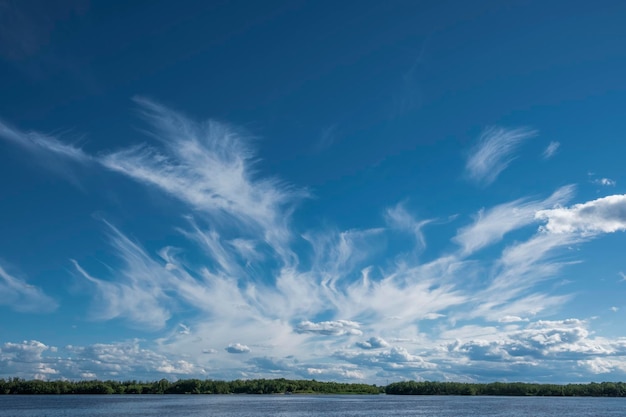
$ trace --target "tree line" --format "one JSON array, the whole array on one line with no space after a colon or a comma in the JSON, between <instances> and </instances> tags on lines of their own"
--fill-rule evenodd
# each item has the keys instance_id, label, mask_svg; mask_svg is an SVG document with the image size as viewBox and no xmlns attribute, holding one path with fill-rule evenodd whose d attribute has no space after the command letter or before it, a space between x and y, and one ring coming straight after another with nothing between
<instances>
[{"instance_id":1,"label":"tree line","mask_svg":"<svg viewBox=\"0 0 626 417\"><path fill-rule=\"evenodd\" d=\"M80 394L377 394L400 395L469 395L514 396L582 396L605 397L626 397L626 382L610 382L562 385L513 382L475 383L416 381L397 382L382 386L354 383L322 382L314 380L263 379L225 381L213 380L187 379L173 382L166 379L151 382L131 381L112 381L85 380L75 381L62 380L54 381L26 380L18 378L0 379L0 395L47 395Z\"/></svg>"},{"instance_id":2,"label":"tree line","mask_svg":"<svg viewBox=\"0 0 626 417\"><path fill-rule=\"evenodd\" d=\"M626 382L609 382L582 384L565 384L567 385L512 382L513 383L496 382L483 384L473 383L445 382L427 382L406 381L389 384L385 388L385 393L392 395L467 395L498 396L578 396L601 397L626 397Z\"/></svg>"},{"instance_id":3,"label":"tree line","mask_svg":"<svg viewBox=\"0 0 626 417\"><path fill-rule=\"evenodd\" d=\"M105 381L91 380L69 381L65 380L54 381L26 380L18 378L7 379L0 379L0 394L50 395L71 394L289 394L380 394L382 388L375 385L331 382L321 382L314 380L263 379L225 381L211 380L188 379L172 382L166 379L152 382L126 381L117 381L109 380Z\"/></svg>"}]
</instances>

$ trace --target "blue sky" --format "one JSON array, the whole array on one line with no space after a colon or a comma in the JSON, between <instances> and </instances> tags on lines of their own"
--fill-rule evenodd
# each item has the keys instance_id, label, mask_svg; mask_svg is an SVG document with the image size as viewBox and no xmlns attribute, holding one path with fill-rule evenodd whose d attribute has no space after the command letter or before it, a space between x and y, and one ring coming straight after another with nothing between
<instances>
[{"instance_id":1,"label":"blue sky","mask_svg":"<svg viewBox=\"0 0 626 417\"><path fill-rule=\"evenodd\" d=\"M0 377L56 379L298 378L383 383L405 379L423 380L576 382L625 379L626 201L623 157L626 153L626 35L624 2L514 2L411 1L117 2L0 0Z\"/></svg>"}]
</instances>

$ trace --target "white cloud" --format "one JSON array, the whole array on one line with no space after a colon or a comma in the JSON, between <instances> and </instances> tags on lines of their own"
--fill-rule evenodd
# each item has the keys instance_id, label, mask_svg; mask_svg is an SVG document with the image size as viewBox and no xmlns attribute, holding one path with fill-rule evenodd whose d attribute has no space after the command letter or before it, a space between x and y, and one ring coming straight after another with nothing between
<instances>
[{"instance_id":1,"label":"white cloud","mask_svg":"<svg viewBox=\"0 0 626 417\"><path fill-rule=\"evenodd\" d=\"M92 276L75 260L71 260L79 274L95 285L96 293L96 299L94 317L101 320L108 320L119 317L125 317L136 323L151 329L162 329L170 316L170 312L167 306L172 302L162 289L159 278L169 273L166 269L147 256L139 246L129 240L114 229L112 237L114 245L125 261L125 266L120 272L121 278L118 282L99 279Z\"/></svg>"},{"instance_id":2,"label":"white cloud","mask_svg":"<svg viewBox=\"0 0 626 417\"><path fill-rule=\"evenodd\" d=\"M578 364L582 367L587 369L594 374L605 374L618 371L617 372L626 373L626 360L623 358L592 358L578 361Z\"/></svg>"},{"instance_id":3,"label":"white cloud","mask_svg":"<svg viewBox=\"0 0 626 417\"><path fill-rule=\"evenodd\" d=\"M619 339L607 340L595 336L585 321L530 322L556 311L572 297L542 285L576 260L571 256L563 260L562 249L587 241L590 234L623 229L622 195L615 205L602 199L565 208L574 193L574 186L564 186L546 198L527 197L483 209L451 239L459 248L447 253L431 254L427 262L392 246L399 232L414 236L416 249L426 248L423 227L431 221L417 219L400 204L384 212L384 227L298 232L289 221L295 204L306 194L254 171L254 157L242 131L216 122L197 123L152 102L139 100L161 146L145 145L92 157L43 135L38 142L18 134L24 146L76 160L96 162L127 177L157 189L183 203L187 223L175 229L186 244L176 247L167 242L161 250L149 250L106 222L111 249L119 259L107 276L92 276L90 259L74 261L75 270L95 288L94 317L103 320L122 318L146 331L161 331L148 350L138 341L65 348L64 354L33 344L35 368L16 360L17 348L7 345L2 365L25 375L59 375L72 378L117 378L129 375L156 380L161 375L189 375L228 379L258 375L294 375L344 379L396 377L444 379L486 375L496 367L501 376L517 368L544 365L551 373L556 362L569 360L571 375L585 367L608 369L626 350ZM484 132L468 163L468 175L481 184L489 184L506 168L519 144L535 133L526 129L508 130L495 128ZM0 269L0 294L15 281L20 294L39 294ZM492 249L487 259L475 256L479 250L503 241L513 230L517 240ZM607 361L589 362L591 354Z\"/></svg>"},{"instance_id":4,"label":"white cloud","mask_svg":"<svg viewBox=\"0 0 626 417\"><path fill-rule=\"evenodd\" d=\"M385 214L387 222L391 227L411 234L414 236L419 249L422 249L426 247L426 242L422 230L424 226L432 222L432 220L430 219L418 221L405 209L404 205L400 203L394 207L387 209Z\"/></svg>"},{"instance_id":5,"label":"white cloud","mask_svg":"<svg viewBox=\"0 0 626 417\"><path fill-rule=\"evenodd\" d=\"M511 323L527 321L529 320L517 316L507 315L508 316L504 316L499 319L498 318L498 322L503 323Z\"/></svg>"},{"instance_id":6,"label":"white cloud","mask_svg":"<svg viewBox=\"0 0 626 417\"><path fill-rule=\"evenodd\" d=\"M513 154L522 142L536 135L536 131L526 128L509 129L498 127L491 127L484 130L479 137L477 145L472 150L466 164L466 172L469 179L479 184L488 185L495 181L498 176L510 163L514 158Z\"/></svg>"},{"instance_id":7,"label":"white cloud","mask_svg":"<svg viewBox=\"0 0 626 417\"><path fill-rule=\"evenodd\" d=\"M545 159L549 159L555 155L560 146L560 143L556 141L551 141L544 151L543 150L542 157Z\"/></svg>"},{"instance_id":8,"label":"white cloud","mask_svg":"<svg viewBox=\"0 0 626 417\"><path fill-rule=\"evenodd\" d=\"M64 350L69 357L59 360L60 366L67 368L63 371L70 376L87 373L95 375L100 379L119 378L120 375L132 375L138 379L145 378L155 379L159 376L170 375L194 375L198 376L205 375L206 371L200 366L191 362L186 358L178 358L172 354L164 355L155 351L141 347L139 341L134 341L104 344L96 344L84 346L67 346Z\"/></svg>"},{"instance_id":9,"label":"white cloud","mask_svg":"<svg viewBox=\"0 0 626 417\"><path fill-rule=\"evenodd\" d=\"M445 314L435 313L428 313L422 317L424 318L422 319L429 320L434 320L445 317L447 316Z\"/></svg>"},{"instance_id":10,"label":"white cloud","mask_svg":"<svg viewBox=\"0 0 626 417\"><path fill-rule=\"evenodd\" d=\"M339 135L339 129L337 124L332 124L322 129L322 130L315 146L316 151L321 151L331 147L337 139Z\"/></svg>"},{"instance_id":11,"label":"white cloud","mask_svg":"<svg viewBox=\"0 0 626 417\"><path fill-rule=\"evenodd\" d=\"M239 343L234 343L236 344L229 344L225 349L228 353L235 354L249 353L251 349L247 346Z\"/></svg>"},{"instance_id":12,"label":"white cloud","mask_svg":"<svg viewBox=\"0 0 626 417\"><path fill-rule=\"evenodd\" d=\"M41 156L55 156L72 160L77 162L86 163L92 161L92 158L85 153L80 148L63 143L54 137L36 132L23 132L0 121L0 138L10 141L27 150Z\"/></svg>"},{"instance_id":13,"label":"white cloud","mask_svg":"<svg viewBox=\"0 0 626 417\"><path fill-rule=\"evenodd\" d=\"M272 178L254 178L252 166L253 153L246 142L246 134L232 126L213 121L198 123L191 121L182 115L149 100L138 98L136 100L142 107L144 115L154 128L153 136L164 146L162 150L148 146L137 146L103 156L100 161L106 167L141 182L155 187L201 211L211 214L224 223L229 222L234 226L258 231L269 244L286 260L292 255L285 245L291 235L287 226L292 205L299 199L306 196L306 192L293 189Z\"/></svg>"},{"instance_id":14,"label":"white cloud","mask_svg":"<svg viewBox=\"0 0 626 417\"><path fill-rule=\"evenodd\" d=\"M47 295L39 288L29 284L23 280L17 278L5 271L0 264L0 305L5 305L19 312L49 312L57 309L57 302Z\"/></svg>"},{"instance_id":15,"label":"white cloud","mask_svg":"<svg viewBox=\"0 0 626 417\"><path fill-rule=\"evenodd\" d=\"M543 210L539 210L534 216L539 220L547 222L541 229L550 233L579 233L583 235L592 235L600 233L609 233L626 230L626 195L612 195L583 203L574 205L570 207L561 207Z\"/></svg>"},{"instance_id":16,"label":"white cloud","mask_svg":"<svg viewBox=\"0 0 626 417\"><path fill-rule=\"evenodd\" d=\"M47 352L57 353L57 348L52 346L48 346L39 341L33 340L17 343L7 342L0 346L0 377L19 377L27 379L39 379L44 380L52 378L59 374L58 365L43 356Z\"/></svg>"},{"instance_id":17,"label":"white cloud","mask_svg":"<svg viewBox=\"0 0 626 417\"><path fill-rule=\"evenodd\" d=\"M569 185L560 188L545 200L537 200L533 201L519 200L498 205L488 210L481 210L473 223L460 229L453 241L461 246L463 255L469 255L484 247L499 241L508 233L534 222L538 211L563 204L571 199L575 190L575 186Z\"/></svg>"},{"instance_id":18,"label":"white cloud","mask_svg":"<svg viewBox=\"0 0 626 417\"><path fill-rule=\"evenodd\" d=\"M196 356L186 357L170 352L166 354L142 347L140 341L136 340L124 342L78 346L71 345L61 348L47 345L39 341L33 340L18 343L8 342L0 345L0 378L17 377L28 379L119 379L131 377L140 380L157 380L164 377L175 378L192 375L196 377L207 376L207 371L198 362Z\"/></svg>"},{"instance_id":19,"label":"white cloud","mask_svg":"<svg viewBox=\"0 0 626 417\"><path fill-rule=\"evenodd\" d=\"M436 364L428 361L418 355L411 354L406 348L399 346L392 346L389 350L379 351L375 353L371 352L364 353L364 352L341 351L335 352L334 356L348 362L362 367L364 366L397 371L405 369L406 370L430 370L438 368Z\"/></svg>"},{"instance_id":20,"label":"white cloud","mask_svg":"<svg viewBox=\"0 0 626 417\"><path fill-rule=\"evenodd\" d=\"M458 354L472 361L491 361L503 364L524 363L534 363L549 368L560 368L563 373L567 370L566 365L569 360L569 366L573 372L580 366L588 366L587 361L597 357L614 358L620 357L622 362L626 353L624 339L610 340L593 336L588 329L588 322L576 319L552 321L539 321L530 323L523 329L514 328L507 331L501 331L494 333L492 337L471 336L466 340L458 339L449 345L449 351L454 354Z\"/></svg>"},{"instance_id":21,"label":"white cloud","mask_svg":"<svg viewBox=\"0 0 626 417\"><path fill-rule=\"evenodd\" d=\"M375 349L384 348L389 346L389 343L384 340L383 338L379 337L372 337L365 341L363 341L357 342L356 345L360 348L369 350L370 349Z\"/></svg>"},{"instance_id":22,"label":"white cloud","mask_svg":"<svg viewBox=\"0 0 626 417\"><path fill-rule=\"evenodd\" d=\"M298 324L294 330L298 333L308 333L332 336L357 335L361 335L363 331L359 330L360 324L353 321L345 320L337 320L335 321L325 321L316 323L309 321L303 321Z\"/></svg>"},{"instance_id":23,"label":"white cloud","mask_svg":"<svg viewBox=\"0 0 626 417\"><path fill-rule=\"evenodd\" d=\"M338 365L331 366L327 365L323 366L317 365L314 367L312 366L307 368L303 374L307 378L319 378L323 375L324 379L333 380L361 380L365 378L364 374L356 368L347 366L336 366Z\"/></svg>"},{"instance_id":24,"label":"white cloud","mask_svg":"<svg viewBox=\"0 0 626 417\"><path fill-rule=\"evenodd\" d=\"M602 179L597 179L593 181L593 183L604 186L614 186L616 185L616 181L608 178L600 178Z\"/></svg>"}]
</instances>

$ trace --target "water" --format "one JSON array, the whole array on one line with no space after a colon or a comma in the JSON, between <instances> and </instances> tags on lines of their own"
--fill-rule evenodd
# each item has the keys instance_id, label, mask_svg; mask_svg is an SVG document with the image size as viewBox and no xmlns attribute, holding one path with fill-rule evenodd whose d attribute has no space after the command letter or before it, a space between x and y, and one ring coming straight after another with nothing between
<instances>
[{"instance_id":1,"label":"water","mask_svg":"<svg viewBox=\"0 0 626 417\"><path fill-rule=\"evenodd\" d=\"M538 417L605 417L626 415L626 398L499 397L415 396L337 396L328 395L308 396L303 395L283 396L222 395L164 396L155 395L99 396L0 396L0 417L92 417L101 416L150 417L154 416L217 417L256 417L275 416L306 417L323 415L336 417L367 416L375 417L388 416L470 417L494 417L498 416L517 417L527 416Z\"/></svg>"}]
</instances>

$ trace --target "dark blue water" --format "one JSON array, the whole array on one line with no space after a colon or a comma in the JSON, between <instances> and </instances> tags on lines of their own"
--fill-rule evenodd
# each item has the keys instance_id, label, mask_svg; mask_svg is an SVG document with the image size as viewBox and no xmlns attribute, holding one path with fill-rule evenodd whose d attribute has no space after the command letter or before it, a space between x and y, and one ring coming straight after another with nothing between
<instances>
[{"instance_id":1,"label":"dark blue water","mask_svg":"<svg viewBox=\"0 0 626 417\"><path fill-rule=\"evenodd\" d=\"M479 417L498 416L519 417L523 416L542 417L589 417L626 416L626 398L565 398L543 397L466 397L444 396L306 396L302 395L284 396L218 395L190 396L129 395L125 396L0 396L0 417L57 417L132 416L136 417L159 416L179 416L192 417L209 416L234 417L289 416L304 417L324 415L337 417L360 416L382 416Z\"/></svg>"}]
</instances>

